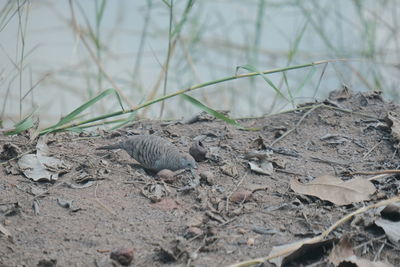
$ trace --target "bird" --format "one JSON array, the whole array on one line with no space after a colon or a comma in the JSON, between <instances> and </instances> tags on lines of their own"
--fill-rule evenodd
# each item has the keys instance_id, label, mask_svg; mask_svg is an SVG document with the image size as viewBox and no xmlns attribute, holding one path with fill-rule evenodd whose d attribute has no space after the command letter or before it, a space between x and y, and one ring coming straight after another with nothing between
<instances>
[{"instance_id":1,"label":"bird","mask_svg":"<svg viewBox=\"0 0 400 267\"><path fill-rule=\"evenodd\" d=\"M106 150L123 149L133 158L141 164L145 169L157 172L164 169L168 169L172 171L183 169L193 169L197 168L196 162L190 154L181 152L170 142L156 135L136 135L130 137L127 139L116 144L112 145L97 147L96 150Z\"/></svg>"}]
</instances>

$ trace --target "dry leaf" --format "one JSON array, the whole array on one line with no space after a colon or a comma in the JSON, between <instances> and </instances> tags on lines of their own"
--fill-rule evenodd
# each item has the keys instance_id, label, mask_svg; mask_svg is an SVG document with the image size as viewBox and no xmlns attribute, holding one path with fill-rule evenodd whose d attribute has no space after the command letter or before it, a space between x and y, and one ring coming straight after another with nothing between
<instances>
[{"instance_id":1,"label":"dry leaf","mask_svg":"<svg viewBox=\"0 0 400 267\"><path fill-rule=\"evenodd\" d=\"M373 262L369 260L361 258L357 258L354 254L353 256L347 258L342 261L343 262L350 262L354 264L355 264L356 267L393 267L393 265L392 264L380 261Z\"/></svg>"},{"instance_id":2,"label":"dry leaf","mask_svg":"<svg viewBox=\"0 0 400 267\"><path fill-rule=\"evenodd\" d=\"M341 266L345 263L352 263L358 267L391 267L391 264L379 261L373 262L363 258L359 258L355 255L353 250L352 245L348 236L344 236L336 246L332 250L328 258L330 262L337 266Z\"/></svg>"},{"instance_id":3,"label":"dry leaf","mask_svg":"<svg viewBox=\"0 0 400 267\"><path fill-rule=\"evenodd\" d=\"M391 242L397 245L400 245L400 221L392 221L384 219L379 219L374 221L374 223L383 229L386 235Z\"/></svg>"},{"instance_id":4,"label":"dry leaf","mask_svg":"<svg viewBox=\"0 0 400 267\"><path fill-rule=\"evenodd\" d=\"M273 166L271 162L266 161L262 161L260 165L254 162L249 162L250 169L255 172L261 174L268 175L272 175L273 173Z\"/></svg>"},{"instance_id":5,"label":"dry leaf","mask_svg":"<svg viewBox=\"0 0 400 267\"><path fill-rule=\"evenodd\" d=\"M270 262L275 264L278 267L285 265L299 258L305 258L305 256L308 252L313 253L317 252L317 248L330 245L334 240L332 239L323 241L313 238L307 238L292 243L273 247L268 257L275 255L281 255L269 260Z\"/></svg>"},{"instance_id":6,"label":"dry leaf","mask_svg":"<svg viewBox=\"0 0 400 267\"><path fill-rule=\"evenodd\" d=\"M0 226L0 232L6 236L8 238L10 238L12 236L9 230L5 228L1 223Z\"/></svg>"},{"instance_id":7,"label":"dry leaf","mask_svg":"<svg viewBox=\"0 0 400 267\"><path fill-rule=\"evenodd\" d=\"M306 184L301 183L295 179L292 179L290 183L291 189L297 193L315 196L323 200L329 201L337 205L347 205L353 203L369 200L371 194L373 194L376 190L374 186L371 182L360 177L351 180L345 181L333 176L326 175L324 176L318 177L314 180Z\"/></svg>"},{"instance_id":8,"label":"dry leaf","mask_svg":"<svg viewBox=\"0 0 400 267\"><path fill-rule=\"evenodd\" d=\"M58 179L59 173L65 171L67 167L64 162L56 158L49 156L49 149L45 142L45 140L42 136L38 141L36 146L37 154L27 154L22 156L18 161L18 165L20 169L24 174L28 178L32 179L34 181L53 181Z\"/></svg>"},{"instance_id":9,"label":"dry leaf","mask_svg":"<svg viewBox=\"0 0 400 267\"><path fill-rule=\"evenodd\" d=\"M350 239L346 234L332 250L328 258L330 262L337 266L342 262L344 258L347 258L353 256L354 254L350 240Z\"/></svg>"}]
</instances>

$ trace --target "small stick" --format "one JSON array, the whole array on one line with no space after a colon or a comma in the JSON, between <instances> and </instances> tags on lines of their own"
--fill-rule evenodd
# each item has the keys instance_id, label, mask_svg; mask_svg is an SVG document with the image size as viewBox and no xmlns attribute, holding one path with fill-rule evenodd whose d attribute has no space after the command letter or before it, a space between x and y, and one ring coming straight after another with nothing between
<instances>
[{"instance_id":1,"label":"small stick","mask_svg":"<svg viewBox=\"0 0 400 267\"><path fill-rule=\"evenodd\" d=\"M382 140L380 141L375 145L368 151L364 154L363 159L367 159L365 158L374 150L378 147L378 144L379 146L382 142Z\"/></svg>"},{"instance_id":2,"label":"small stick","mask_svg":"<svg viewBox=\"0 0 400 267\"><path fill-rule=\"evenodd\" d=\"M312 112L318 108L323 106L323 104L320 104L313 107L304 114L293 128L287 131L281 136L271 143L271 146L278 142L284 138L292 132L296 130L298 130L297 129L305 118Z\"/></svg>"},{"instance_id":3,"label":"small stick","mask_svg":"<svg viewBox=\"0 0 400 267\"><path fill-rule=\"evenodd\" d=\"M392 170L388 170L372 171L366 171L352 172L351 175L370 175L387 174L400 174L400 170L394 169Z\"/></svg>"}]
</instances>

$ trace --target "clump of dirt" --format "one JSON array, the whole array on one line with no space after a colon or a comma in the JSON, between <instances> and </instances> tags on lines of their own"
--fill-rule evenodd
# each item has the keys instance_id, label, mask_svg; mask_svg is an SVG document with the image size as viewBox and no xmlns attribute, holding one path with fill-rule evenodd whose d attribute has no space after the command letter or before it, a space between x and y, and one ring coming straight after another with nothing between
<instances>
[{"instance_id":1,"label":"clump of dirt","mask_svg":"<svg viewBox=\"0 0 400 267\"><path fill-rule=\"evenodd\" d=\"M294 112L239 121L244 127L260 129L256 131L242 130L208 116L200 116L185 122L138 121L126 128L111 133L102 131L81 134L61 133L47 136L45 141L51 156L63 162L63 170L59 172L58 179L35 182L25 177L17 162L23 155L37 151L37 139L31 140L29 134L10 137L1 136L0 205L0 266L114 266L119 264L141 266L161 266L167 264L186 266L225 266L245 260L267 256L273 247L318 235L338 220L361 207L399 195L400 180L398 174L378 171L399 168L398 140L395 135L396 117L400 112L399 105L383 101L378 92L355 93L343 90L334 92L322 103L307 103ZM327 266L329 252L340 237L349 236L355 256L372 261L382 260L400 267L399 246L393 238L375 223L372 209L333 229L326 239L325 250L313 249L312 253L304 251L303 255L286 261L286 265L312 264ZM183 151L197 153L199 167L193 171L183 170L176 172L148 173L123 151L97 151L96 147L112 144L134 134L153 134L168 139ZM310 184L316 177L335 176L346 182L354 178L358 172L366 181L371 175L383 173L370 179L375 188L360 200L343 199L341 191L358 189L339 185L340 191L329 199L330 184ZM305 193L291 190L294 181L311 189ZM318 196L319 190L327 190L327 195ZM339 204L334 201L343 201L347 204Z\"/></svg>"}]
</instances>

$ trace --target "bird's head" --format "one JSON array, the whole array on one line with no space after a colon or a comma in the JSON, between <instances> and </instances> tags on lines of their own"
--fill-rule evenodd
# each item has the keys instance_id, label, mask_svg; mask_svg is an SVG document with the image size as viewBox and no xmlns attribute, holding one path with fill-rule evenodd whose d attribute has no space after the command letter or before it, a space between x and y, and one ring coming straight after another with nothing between
<instances>
[{"instance_id":1,"label":"bird's head","mask_svg":"<svg viewBox=\"0 0 400 267\"><path fill-rule=\"evenodd\" d=\"M184 155L180 160L180 164L182 168L189 169L196 169L197 167L197 165L195 161L192 156L188 154L184 154Z\"/></svg>"}]
</instances>

